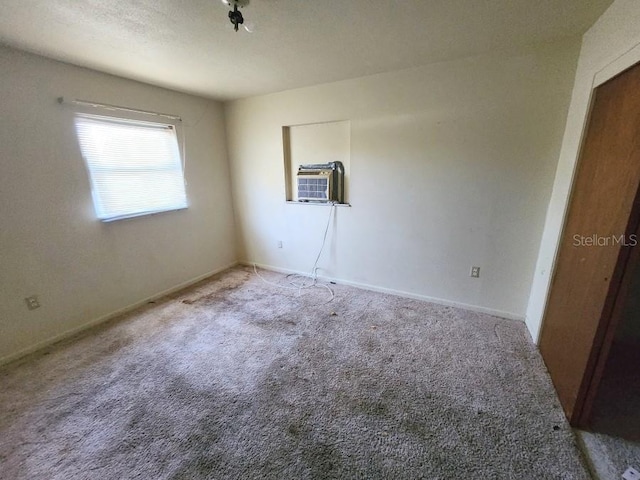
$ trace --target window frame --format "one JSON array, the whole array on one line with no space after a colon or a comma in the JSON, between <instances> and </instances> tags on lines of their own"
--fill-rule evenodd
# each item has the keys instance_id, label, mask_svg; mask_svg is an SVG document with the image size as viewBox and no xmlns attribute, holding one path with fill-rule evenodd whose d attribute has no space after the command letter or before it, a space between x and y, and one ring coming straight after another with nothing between
<instances>
[{"instance_id":1,"label":"window frame","mask_svg":"<svg viewBox=\"0 0 640 480\"><path fill-rule=\"evenodd\" d=\"M77 110L74 114L74 121L75 133L79 148L87 173L91 189L92 200L95 214L98 220L106 223L126 219L188 209L189 201L185 169L184 135L179 135L177 123L142 120L111 115L88 113ZM103 201L104 190L100 186L96 178L99 171L95 161L90 160L84 148L79 129L79 124L82 120L109 125L128 125L145 128L167 130L172 131L172 140L167 163L174 164L169 168L163 168L160 164L156 167L130 164L114 167L102 167L104 171L117 172L129 172L137 170L141 172L164 171L179 175L182 190L179 202L158 208L153 208L150 202L145 208L140 207L134 208L125 213L119 213L109 212L108 206Z\"/></svg>"}]
</instances>

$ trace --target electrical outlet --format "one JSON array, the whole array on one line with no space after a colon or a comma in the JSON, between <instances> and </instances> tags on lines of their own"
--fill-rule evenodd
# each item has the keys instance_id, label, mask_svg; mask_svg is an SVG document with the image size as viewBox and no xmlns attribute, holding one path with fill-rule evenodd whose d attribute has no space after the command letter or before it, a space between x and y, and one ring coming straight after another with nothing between
<instances>
[{"instance_id":1,"label":"electrical outlet","mask_svg":"<svg viewBox=\"0 0 640 480\"><path fill-rule=\"evenodd\" d=\"M477 278L481 277L480 276L480 267L476 266L472 266L471 269L470 273L470 277Z\"/></svg>"},{"instance_id":2,"label":"electrical outlet","mask_svg":"<svg viewBox=\"0 0 640 480\"><path fill-rule=\"evenodd\" d=\"M640 472L634 468L630 467L623 473L622 478L625 480L640 480Z\"/></svg>"},{"instance_id":3,"label":"electrical outlet","mask_svg":"<svg viewBox=\"0 0 640 480\"><path fill-rule=\"evenodd\" d=\"M36 295L32 295L34 296L27 297L26 296L25 301L29 310L34 310L40 307L40 304Z\"/></svg>"},{"instance_id":4,"label":"electrical outlet","mask_svg":"<svg viewBox=\"0 0 640 480\"><path fill-rule=\"evenodd\" d=\"M283 243L281 240L277 242L277 247L280 249L284 248L283 247Z\"/></svg>"}]
</instances>

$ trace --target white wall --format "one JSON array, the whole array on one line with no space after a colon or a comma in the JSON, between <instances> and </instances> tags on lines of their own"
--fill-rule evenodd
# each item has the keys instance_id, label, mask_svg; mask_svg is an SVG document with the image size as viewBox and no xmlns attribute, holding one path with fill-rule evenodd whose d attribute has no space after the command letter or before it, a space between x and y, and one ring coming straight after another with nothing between
<instances>
[{"instance_id":1,"label":"white wall","mask_svg":"<svg viewBox=\"0 0 640 480\"><path fill-rule=\"evenodd\" d=\"M157 88L0 47L0 103L1 107L0 156L0 363L64 333L161 292L235 262L234 230L222 106L216 102ZM187 147L186 177L190 209L109 223L95 220L88 178L75 138L72 109L56 104L59 95L181 115L184 119ZM28 311L23 298L36 293L42 305L38 310Z\"/></svg>"},{"instance_id":2,"label":"white wall","mask_svg":"<svg viewBox=\"0 0 640 480\"><path fill-rule=\"evenodd\" d=\"M338 207L319 274L329 277L485 309L523 319L565 122L578 51L578 40L536 47L518 54L499 53L236 101L226 104L228 141L237 224L241 244L240 259L287 270L310 271L322 239L329 208L285 204L281 126L337 120L351 120L351 171L349 200L353 208ZM468 277L471 265L482 267L480 280ZM284 241L284 249L277 249L278 240Z\"/></svg>"},{"instance_id":3,"label":"white wall","mask_svg":"<svg viewBox=\"0 0 640 480\"><path fill-rule=\"evenodd\" d=\"M526 315L527 324L534 339L538 339L550 284L554 262L560 239L581 142L590 106L593 89L602 83L640 60L640 3L636 0L616 0L587 33L584 34L566 127L552 193L547 213Z\"/></svg>"}]
</instances>

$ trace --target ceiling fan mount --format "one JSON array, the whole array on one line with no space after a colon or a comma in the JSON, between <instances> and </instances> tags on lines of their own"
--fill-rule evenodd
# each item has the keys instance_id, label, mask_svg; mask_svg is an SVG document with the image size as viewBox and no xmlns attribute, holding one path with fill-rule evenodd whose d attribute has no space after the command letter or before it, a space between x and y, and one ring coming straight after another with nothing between
<instances>
[{"instance_id":1,"label":"ceiling fan mount","mask_svg":"<svg viewBox=\"0 0 640 480\"><path fill-rule=\"evenodd\" d=\"M228 16L230 21L233 25L236 32L238 31L240 25L244 25L244 18L242 14L239 9L246 6L250 4L250 0L222 0L222 2L229 7L233 7L233 9L229 11Z\"/></svg>"}]
</instances>

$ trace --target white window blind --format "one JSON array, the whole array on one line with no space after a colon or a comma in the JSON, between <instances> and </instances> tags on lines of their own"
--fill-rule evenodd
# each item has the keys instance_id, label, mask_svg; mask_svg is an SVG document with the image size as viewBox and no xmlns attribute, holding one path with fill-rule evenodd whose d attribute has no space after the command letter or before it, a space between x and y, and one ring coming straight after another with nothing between
<instances>
[{"instance_id":1,"label":"white window blind","mask_svg":"<svg viewBox=\"0 0 640 480\"><path fill-rule=\"evenodd\" d=\"M75 119L76 130L81 150L89 172L95 209L99 219L106 221L186 208L187 202L183 170L175 127L170 125L90 115L78 114Z\"/></svg>"}]
</instances>

